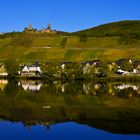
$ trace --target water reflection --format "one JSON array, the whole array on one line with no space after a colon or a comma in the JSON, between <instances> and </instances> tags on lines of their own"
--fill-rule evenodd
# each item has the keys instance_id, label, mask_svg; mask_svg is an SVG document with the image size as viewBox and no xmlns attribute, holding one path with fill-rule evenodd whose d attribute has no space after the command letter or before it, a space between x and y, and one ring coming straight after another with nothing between
<instances>
[{"instance_id":1,"label":"water reflection","mask_svg":"<svg viewBox=\"0 0 140 140\"><path fill-rule=\"evenodd\" d=\"M135 97L139 97L140 95L140 84L138 83L104 83L86 82L76 82L78 83L73 82L69 83L67 82L55 81L47 83L43 81L24 80L18 81L19 82L14 82L12 81L8 82L8 80L0 80L0 91L3 92L1 91L5 92L4 90L8 88L7 93L9 89L13 90L11 88L12 86L14 90L14 83L18 85L15 85L16 88L20 88L26 92L40 93L55 94L69 94L73 95L82 94L96 96L100 96L104 94L108 94L112 96L126 97L130 98L134 96Z\"/></svg>"},{"instance_id":2,"label":"water reflection","mask_svg":"<svg viewBox=\"0 0 140 140\"><path fill-rule=\"evenodd\" d=\"M67 82L55 81L47 83L43 81L26 80L22 80L17 82L13 82L13 81L8 82L8 80L0 80L0 90L3 91L4 91L4 89L9 87L11 90L11 88L14 84L18 84L14 86L18 87L17 86L26 92L40 93L55 94L69 94L73 95L82 94L96 96L100 96L104 94L108 94L114 96L125 97L129 97L129 98L134 96L136 97L140 96L140 84L138 83L104 83L86 82L70 82L72 83ZM14 90L13 88L12 90Z\"/></svg>"},{"instance_id":3,"label":"water reflection","mask_svg":"<svg viewBox=\"0 0 140 140\"><path fill-rule=\"evenodd\" d=\"M26 80L22 80L18 82L18 86L23 86L21 87L25 90L24 91L30 90L31 91L40 91L42 84L40 81Z\"/></svg>"},{"instance_id":4,"label":"water reflection","mask_svg":"<svg viewBox=\"0 0 140 140\"><path fill-rule=\"evenodd\" d=\"M49 128L53 125L58 123L69 122L75 122L81 124L85 124L91 127L96 128L107 131L112 133L123 134L140 134L140 107L140 83L118 83L84 82L86 81L80 82L70 82L54 81L52 82L27 80L13 81L1 80L0 96L0 118L3 120L8 120L12 122L20 122L26 127L31 128L36 125L43 126ZM36 93L38 94L31 94Z\"/></svg>"},{"instance_id":5,"label":"water reflection","mask_svg":"<svg viewBox=\"0 0 140 140\"><path fill-rule=\"evenodd\" d=\"M110 133L97 129L89 127L85 125L81 125L73 122L63 123L52 125L51 126L51 127L42 126L38 125L30 127L28 129L24 127L23 126L21 123L14 123L6 122L2 122L0 125L0 135L3 140L10 140L8 139L17 140L41 140L83 140L124 140L130 140L134 139L135 140L139 140L140 138L140 136L136 135L114 135Z\"/></svg>"},{"instance_id":6,"label":"water reflection","mask_svg":"<svg viewBox=\"0 0 140 140\"><path fill-rule=\"evenodd\" d=\"M0 80L0 90L2 90L2 92L8 83L8 80Z\"/></svg>"}]
</instances>

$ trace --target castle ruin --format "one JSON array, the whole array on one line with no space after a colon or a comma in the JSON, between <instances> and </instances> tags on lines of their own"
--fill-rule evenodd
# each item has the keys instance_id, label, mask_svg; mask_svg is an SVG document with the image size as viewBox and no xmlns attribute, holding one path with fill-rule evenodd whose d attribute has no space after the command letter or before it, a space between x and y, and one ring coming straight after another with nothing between
<instances>
[{"instance_id":1,"label":"castle ruin","mask_svg":"<svg viewBox=\"0 0 140 140\"><path fill-rule=\"evenodd\" d=\"M24 29L24 32L27 33L56 33L56 30L52 30L51 27L51 23L50 25L49 23L47 28L41 28L41 30L34 29L31 23L29 26Z\"/></svg>"}]
</instances>

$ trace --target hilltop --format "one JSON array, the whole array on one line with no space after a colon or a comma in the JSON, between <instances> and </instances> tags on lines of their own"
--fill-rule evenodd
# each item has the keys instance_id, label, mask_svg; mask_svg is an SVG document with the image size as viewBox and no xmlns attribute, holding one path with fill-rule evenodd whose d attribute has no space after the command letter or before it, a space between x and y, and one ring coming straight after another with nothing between
<instances>
[{"instance_id":1,"label":"hilltop","mask_svg":"<svg viewBox=\"0 0 140 140\"><path fill-rule=\"evenodd\" d=\"M48 31L48 27L45 31L37 32L33 30L33 32L15 32L0 34L0 61L3 61L7 59L12 58L22 61L35 61L33 60L46 61L48 60L53 61L82 61L94 59L109 60L114 60L122 58L140 59L140 20L136 20L134 21L123 21L105 24L96 27L81 31L70 33L58 31L50 33Z\"/></svg>"},{"instance_id":2,"label":"hilltop","mask_svg":"<svg viewBox=\"0 0 140 140\"><path fill-rule=\"evenodd\" d=\"M119 36L126 33L133 33L139 35L140 35L140 20L128 20L124 21L114 22L106 24L105 24L92 28L76 32L73 33L73 35L79 35L77 36L81 35L92 36L96 37L99 36L97 37L108 36Z\"/></svg>"}]
</instances>

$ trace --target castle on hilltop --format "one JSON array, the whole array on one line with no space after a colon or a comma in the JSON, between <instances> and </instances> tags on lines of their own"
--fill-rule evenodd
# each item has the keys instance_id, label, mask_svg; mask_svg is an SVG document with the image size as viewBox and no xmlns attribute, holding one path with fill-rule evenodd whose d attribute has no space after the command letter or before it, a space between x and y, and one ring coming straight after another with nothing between
<instances>
[{"instance_id":1,"label":"castle on hilltop","mask_svg":"<svg viewBox=\"0 0 140 140\"><path fill-rule=\"evenodd\" d=\"M50 25L49 23L47 28L41 28L41 30L37 30L35 27L34 29L31 23L29 26L25 28L23 32L31 34L29 33L56 33L57 31L56 30L52 30L51 27L51 23Z\"/></svg>"}]
</instances>

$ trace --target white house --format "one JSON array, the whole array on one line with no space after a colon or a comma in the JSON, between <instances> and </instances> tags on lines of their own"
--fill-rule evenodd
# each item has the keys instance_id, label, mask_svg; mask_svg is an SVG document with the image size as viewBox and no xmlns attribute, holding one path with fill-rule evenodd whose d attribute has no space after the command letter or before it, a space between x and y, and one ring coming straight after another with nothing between
<instances>
[{"instance_id":1,"label":"white house","mask_svg":"<svg viewBox=\"0 0 140 140\"><path fill-rule=\"evenodd\" d=\"M0 65L0 76L7 76L8 74L6 71L6 69L4 65Z\"/></svg>"},{"instance_id":2,"label":"white house","mask_svg":"<svg viewBox=\"0 0 140 140\"><path fill-rule=\"evenodd\" d=\"M42 73L41 69L39 65L39 63L34 63L36 64L29 65L25 65L21 67L21 70L20 75L25 76L29 75L30 76L40 75Z\"/></svg>"},{"instance_id":3,"label":"white house","mask_svg":"<svg viewBox=\"0 0 140 140\"><path fill-rule=\"evenodd\" d=\"M93 61L88 61L84 63L82 64L84 64L83 71L84 74L89 74L91 72L91 68L95 67L93 68L95 68L95 73L98 73L98 68L100 65L100 61L98 60L91 60Z\"/></svg>"}]
</instances>

